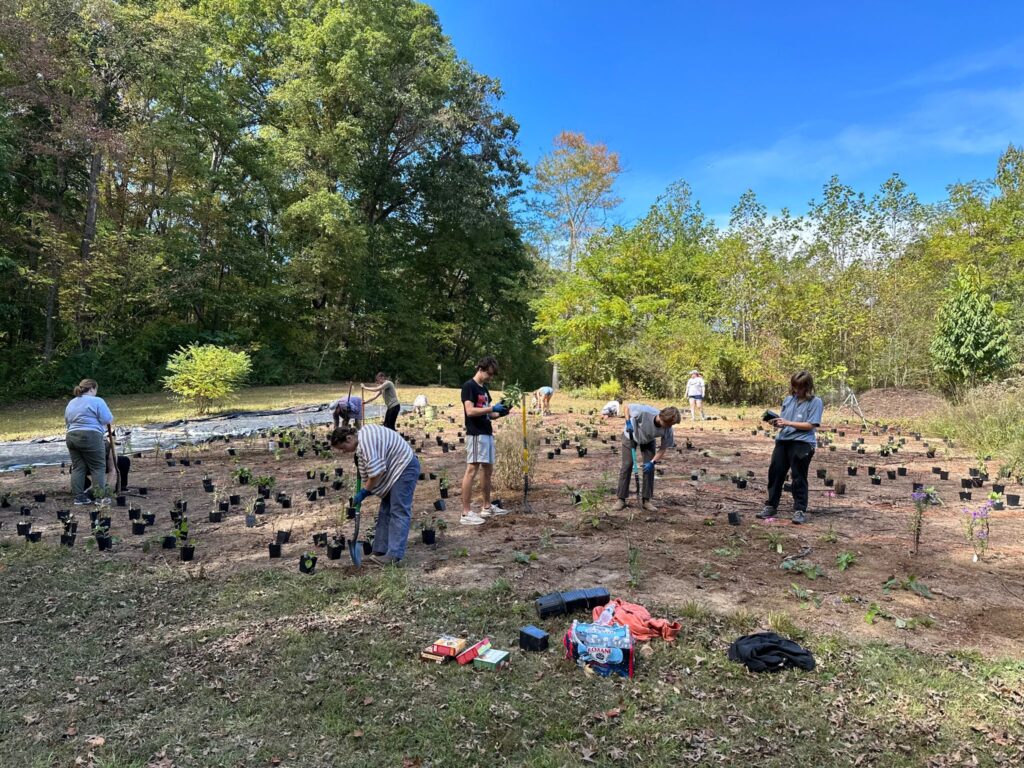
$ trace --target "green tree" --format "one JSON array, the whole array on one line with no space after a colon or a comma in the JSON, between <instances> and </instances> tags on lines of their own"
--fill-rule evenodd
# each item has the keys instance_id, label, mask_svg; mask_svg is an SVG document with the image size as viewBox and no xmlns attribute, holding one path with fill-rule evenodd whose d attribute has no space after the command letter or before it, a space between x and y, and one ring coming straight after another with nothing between
<instances>
[{"instance_id":1,"label":"green tree","mask_svg":"<svg viewBox=\"0 0 1024 768\"><path fill-rule=\"evenodd\" d=\"M931 346L931 351L935 366L942 376L945 387L954 395L959 395L966 389L995 378L1012 364L1008 323L998 315L990 297L981 293L973 282L961 274L954 291L939 310L936 334Z\"/></svg>"},{"instance_id":2,"label":"green tree","mask_svg":"<svg viewBox=\"0 0 1024 768\"><path fill-rule=\"evenodd\" d=\"M199 414L207 413L213 405L222 402L231 396L244 382L251 371L251 359L245 351L235 351L215 345L192 345L180 349L169 358L166 367L169 374L163 379L164 387L182 400L191 403Z\"/></svg>"}]
</instances>

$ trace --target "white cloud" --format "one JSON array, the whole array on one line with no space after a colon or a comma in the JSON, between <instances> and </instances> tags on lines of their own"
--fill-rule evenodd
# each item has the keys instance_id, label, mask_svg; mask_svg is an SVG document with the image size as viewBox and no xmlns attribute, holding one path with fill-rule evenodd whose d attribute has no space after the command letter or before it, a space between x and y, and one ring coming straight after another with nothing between
<instances>
[{"instance_id":1,"label":"white cloud","mask_svg":"<svg viewBox=\"0 0 1024 768\"><path fill-rule=\"evenodd\" d=\"M733 187L738 183L756 188L763 181L822 179L834 173L845 175L886 166L896 171L901 160L913 155L945 154L968 155L997 155L1010 143L1024 142L1024 86L1007 88L946 90L921 99L914 109L885 123L853 123L828 135L813 136L806 128L796 130L763 147L711 154L700 158L702 185Z\"/></svg>"}]
</instances>

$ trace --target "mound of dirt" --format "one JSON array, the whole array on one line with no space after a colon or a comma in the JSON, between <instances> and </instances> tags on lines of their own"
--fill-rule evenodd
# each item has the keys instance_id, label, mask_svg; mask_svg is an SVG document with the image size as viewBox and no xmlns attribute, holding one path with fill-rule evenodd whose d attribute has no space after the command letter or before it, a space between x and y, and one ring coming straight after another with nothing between
<instances>
[{"instance_id":1,"label":"mound of dirt","mask_svg":"<svg viewBox=\"0 0 1024 768\"><path fill-rule=\"evenodd\" d=\"M858 400L866 417L871 421L898 422L916 420L928 417L937 413L946 405L946 401L939 395L925 391L902 388L875 388L858 395Z\"/></svg>"}]
</instances>

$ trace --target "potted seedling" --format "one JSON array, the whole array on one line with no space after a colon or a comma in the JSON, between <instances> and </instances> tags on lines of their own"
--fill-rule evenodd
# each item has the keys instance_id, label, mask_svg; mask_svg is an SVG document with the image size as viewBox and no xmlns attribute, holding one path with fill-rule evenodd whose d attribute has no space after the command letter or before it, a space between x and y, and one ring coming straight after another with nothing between
<instances>
[{"instance_id":1,"label":"potted seedling","mask_svg":"<svg viewBox=\"0 0 1024 768\"><path fill-rule=\"evenodd\" d=\"M113 540L109 532L109 527L106 527L97 525L93 530L93 534L99 551L111 550Z\"/></svg>"},{"instance_id":2,"label":"potted seedling","mask_svg":"<svg viewBox=\"0 0 1024 768\"><path fill-rule=\"evenodd\" d=\"M896 472L898 476L903 477L907 476L908 470L905 465L901 465L897 468Z\"/></svg>"},{"instance_id":3,"label":"potted seedling","mask_svg":"<svg viewBox=\"0 0 1024 768\"><path fill-rule=\"evenodd\" d=\"M180 560L183 562L189 562L193 560L195 551L196 541L194 540L190 542L182 541L180 549Z\"/></svg>"},{"instance_id":4,"label":"potted seedling","mask_svg":"<svg viewBox=\"0 0 1024 768\"><path fill-rule=\"evenodd\" d=\"M314 573L318 557L316 554L307 551L300 556L299 563L299 569L300 573L310 574Z\"/></svg>"},{"instance_id":5,"label":"potted seedling","mask_svg":"<svg viewBox=\"0 0 1024 768\"><path fill-rule=\"evenodd\" d=\"M847 472L848 476L857 476L858 467L854 464L850 463L847 467Z\"/></svg>"},{"instance_id":6,"label":"potted seedling","mask_svg":"<svg viewBox=\"0 0 1024 768\"><path fill-rule=\"evenodd\" d=\"M231 474L241 485L245 485L249 484L253 477L252 471L248 467L240 466Z\"/></svg>"},{"instance_id":7,"label":"potted seedling","mask_svg":"<svg viewBox=\"0 0 1024 768\"><path fill-rule=\"evenodd\" d=\"M438 478L440 498L444 499L448 499L449 483L449 476L446 469L442 469L439 474L439 480Z\"/></svg>"},{"instance_id":8,"label":"potted seedling","mask_svg":"<svg viewBox=\"0 0 1024 768\"><path fill-rule=\"evenodd\" d=\"M988 494L988 499L991 503L993 510L999 511L1004 509L1004 502L1003 495L994 491Z\"/></svg>"},{"instance_id":9,"label":"potted seedling","mask_svg":"<svg viewBox=\"0 0 1024 768\"><path fill-rule=\"evenodd\" d=\"M145 525L149 526L155 524L156 520L156 513L152 512L144 512L141 518Z\"/></svg>"},{"instance_id":10,"label":"potted seedling","mask_svg":"<svg viewBox=\"0 0 1024 768\"><path fill-rule=\"evenodd\" d=\"M11 496L10 492L4 492L0 494L0 508L8 508L11 506L10 502Z\"/></svg>"},{"instance_id":11,"label":"potted seedling","mask_svg":"<svg viewBox=\"0 0 1024 768\"><path fill-rule=\"evenodd\" d=\"M880 485L882 481L882 477L876 474L870 476L871 483L874 485Z\"/></svg>"},{"instance_id":12,"label":"potted seedling","mask_svg":"<svg viewBox=\"0 0 1024 768\"><path fill-rule=\"evenodd\" d=\"M248 500L245 509L245 523L246 527L255 527L257 520L255 509L256 503L256 498Z\"/></svg>"},{"instance_id":13,"label":"potted seedling","mask_svg":"<svg viewBox=\"0 0 1024 768\"><path fill-rule=\"evenodd\" d=\"M211 479L208 474L203 477L202 481L203 487L205 492L210 493L214 493L214 484L212 479Z\"/></svg>"}]
</instances>

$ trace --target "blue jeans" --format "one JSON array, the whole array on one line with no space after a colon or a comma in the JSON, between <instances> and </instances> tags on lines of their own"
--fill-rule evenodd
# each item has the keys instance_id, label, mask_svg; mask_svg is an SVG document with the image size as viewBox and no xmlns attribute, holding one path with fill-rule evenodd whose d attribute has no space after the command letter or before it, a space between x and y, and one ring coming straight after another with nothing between
<instances>
[{"instance_id":1,"label":"blue jeans","mask_svg":"<svg viewBox=\"0 0 1024 768\"><path fill-rule=\"evenodd\" d=\"M374 536L373 551L380 553L384 552L396 559L404 558L408 536L411 525L413 499L420 471L420 462L414 456L389 492L381 499Z\"/></svg>"}]
</instances>

